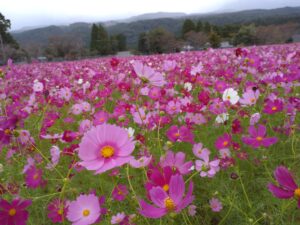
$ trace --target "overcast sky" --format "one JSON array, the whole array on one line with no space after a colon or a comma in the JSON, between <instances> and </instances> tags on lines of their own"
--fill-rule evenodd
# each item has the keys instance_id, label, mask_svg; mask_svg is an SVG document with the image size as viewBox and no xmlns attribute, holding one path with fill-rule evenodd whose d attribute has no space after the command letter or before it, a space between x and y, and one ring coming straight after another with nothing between
<instances>
[{"instance_id":1,"label":"overcast sky","mask_svg":"<svg viewBox=\"0 0 300 225\"><path fill-rule=\"evenodd\" d=\"M117 19L121 19L141 14L155 12L174 12L197 13L204 13L228 10L238 10L258 8L274 8L286 6L300 6L300 0L150 0L64 0L51 0L47 1L39 0L0 0L0 12L7 18L11 20L12 26L12 31L26 27L33 27L49 25L62 25L77 22L96 22Z\"/></svg>"}]
</instances>

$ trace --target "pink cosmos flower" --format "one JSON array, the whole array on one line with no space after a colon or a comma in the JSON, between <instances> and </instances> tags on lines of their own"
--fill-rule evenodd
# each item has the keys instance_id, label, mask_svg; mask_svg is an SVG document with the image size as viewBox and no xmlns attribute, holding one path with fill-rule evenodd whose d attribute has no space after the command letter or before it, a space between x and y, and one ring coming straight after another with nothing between
<instances>
[{"instance_id":1,"label":"pink cosmos flower","mask_svg":"<svg viewBox=\"0 0 300 225\"><path fill-rule=\"evenodd\" d=\"M168 138L168 139L174 142L178 141L179 142L188 142L193 143L194 141L194 136L190 129L188 127L184 126L179 127L175 125L172 125L168 130L166 134Z\"/></svg>"},{"instance_id":2,"label":"pink cosmos flower","mask_svg":"<svg viewBox=\"0 0 300 225\"><path fill-rule=\"evenodd\" d=\"M148 166L148 165L151 161L152 160L152 156L148 157L147 156L143 156L138 159L134 159L134 158L130 160L129 164L134 168L139 168Z\"/></svg>"},{"instance_id":3,"label":"pink cosmos flower","mask_svg":"<svg viewBox=\"0 0 300 225\"><path fill-rule=\"evenodd\" d=\"M259 124L257 128L254 127L256 126L249 126L248 131L250 135L250 137L242 137L242 141L246 144L252 146L253 148L257 148L261 146L268 147L274 144L278 141L277 137L265 137L266 135L266 127L263 125Z\"/></svg>"},{"instance_id":4,"label":"pink cosmos flower","mask_svg":"<svg viewBox=\"0 0 300 225\"><path fill-rule=\"evenodd\" d=\"M10 203L4 199L0 199L0 224L3 225L25 225L28 218L29 214L26 208L32 204L31 200L23 200L16 198Z\"/></svg>"},{"instance_id":5,"label":"pink cosmos flower","mask_svg":"<svg viewBox=\"0 0 300 225\"><path fill-rule=\"evenodd\" d=\"M67 214L67 218L71 223L72 221L72 225L89 225L95 223L99 217L101 213L101 210L98 197L93 194L88 194L90 195L81 195L74 201L70 202Z\"/></svg>"},{"instance_id":6,"label":"pink cosmos flower","mask_svg":"<svg viewBox=\"0 0 300 225\"><path fill-rule=\"evenodd\" d=\"M149 191L154 187L158 186L162 187L167 193L169 191L169 187L170 179L173 174L172 168L170 167L166 167L162 168L158 167L154 167L150 169L149 169L147 173L148 181L145 185L145 187L149 195Z\"/></svg>"},{"instance_id":7,"label":"pink cosmos flower","mask_svg":"<svg viewBox=\"0 0 300 225\"><path fill-rule=\"evenodd\" d=\"M52 169L58 164L60 157L60 151L59 147L56 146L52 146L50 150L51 158L51 163L48 164L46 168L51 169Z\"/></svg>"},{"instance_id":8,"label":"pink cosmos flower","mask_svg":"<svg viewBox=\"0 0 300 225\"><path fill-rule=\"evenodd\" d=\"M134 68L135 72L142 81L143 83L147 83L151 85L161 87L165 85L166 83L166 82L162 74L155 71L151 68L145 65L144 65L139 61L134 61L132 65Z\"/></svg>"},{"instance_id":9,"label":"pink cosmos flower","mask_svg":"<svg viewBox=\"0 0 300 225\"><path fill-rule=\"evenodd\" d=\"M158 87L152 87L149 91L148 95L151 99L156 100L160 99L161 97L161 89Z\"/></svg>"},{"instance_id":10,"label":"pink cosmos flower","mask_svg":"<svg viewBox=\"0 0 300 225\"><path fill-rule=\"evenodd\" d=\"M109 117L108 113L107 113L103 111L100 111L94 114L94 118L93 122L94 126L100 125L106 123Z\"/></svg>"},{"instance_id":11,"label":"pink cosmos flower","mask_svg":"<svg viewBox=\"0 0 300 225\"><path fill-rule=\"evenodd\" d=\"M216 198L212 198L209 202L210 204L210 208L211 206L212 211L217 212L221 211L223 207L221 202Z\"/></svg>"},{"instance_id":12,"label":"pink cosmos flower","mask_svg":"<svg viewBox=\"0 0 300 225\"><path fill-rule=\"evenodd\" d=\"M253 113L255 114L251 115L250 120L250 125L254 125L259 122L259 121L261 117L260 113Z\"/></svg>"},{"instance_id":13,"label":"pink cosmos flower","mask_svg":"<svg viewBox=\"0 0 300 225\"><path fill-rule=\"evenodd\" d=\"M171 101L167 103L166 109L167 113L171 115L176 114L178 114L181 110L181 106L180 102Z\"/></svg>"},{"instance_id":14,"label":"pink cosmos flower","mask_svg":"<svg viewBox=\"0 0 300 225\"><path fill-rule=\"evenodd\" d=\"M193 184L194 183L190 182L187 194L184 197L185 187L185 183L182 175L176 174L171 177L169 185L169 193L167 194L165 190L161 187L155 187L151 189L149 193L151 200L156 206L151 205L143 200L139 201L141 207L139 211L141 215L145 217L152 218L159 218L171 212L179 213L183 209L189 205L194 199L194 197L192 194L193 188Z\"/></svg>"},{"instance_id":15,"label":"pink cosmos flower","mask_svg":"<svg viewBox=\"0 0 300 225\"><path fill-rule=\"evenodd\" d=\"M68 87L63 87L65 88L60 89L59 93L60 97L61 98L67 101L68 101L70 100L72 96L72 92L71 91Z\"/></svg>"},{"instance_id":16,"label":"pink cosmos flower","mask_svg":"<svg viewBox=\"0 0 300 225\"><path fill-rule=\"evenodd\" d=\"M163 167L171 167L172 169L173 170L178 172L183 175L187 174L190 172L190 168L191 168L193 164L192 161L185 162L185 154L182 152L175 153L171 151L168 151L164 157L161 157L160 161L160 165Z\"/></svg>"},{"instance_id":17,"label":"pink cosmos flower","mask_svg":"<svg viewBox=\"0 0 300 225\"><path fill-rule=\"evenodd\" d=\"M195 216L196 214L196 208L198 208L194 205L190 205L188 208L188 214L191 216Z\"/></svg>"},{"instance_id":18,"label":"pink cosmos flower","mask_svg":"<svg viewBox=\"0 0 300 225\"><path fill-rule=\"evenodd\" d=\"M119 224L123 222L126 217L126 215L123 211L122 213L117 213L116 215L112 216L111 223L112 224Z\"/></svg>"},{"instance_id":19,"label":"pink cosmos flower","mask_svg":"<svg viewBox=\"0 0 300 225\"><path fill-rule=\"evenodd\" d=\"M112 198L117 201L123 201L126 197L128 193L128 191L126 187L126 185L120 184L118 185L113 189L112 194Z\"/></svg>"},{"instance_id":20,"label":"pink cosmos flower","mask_svg":"<svg viewBox=\"0 0 300 225\"><path fill-rule=\"evenodd\" d=\"M79 133L82 134L83 134L87 131L92 127L92 122L90 120L84 119L86 120L82 120L80 123L79 128Z\"/></svg>"},{"instance_id":21,"label":"pink cosmos flower","mask_svg":"<svg viewBox=\"0 0 300 225\"><path fill-rule=\"evenodd\" d=\"M35 83L34 81L33 87L33 91L36 92L42 92L44 88L44 87L43 83L42 83L38 81L36 81Z\"/></svg>"},{"instance_id":22,"label":"pink cosmos flower","mask_svg":"<svg viewBox=\"0 0 300 225\"><path fill-rule=\"evenodd\" d=\"M60 201L59 199L55 199L49 203L47 208L49 212L48 214L48 218L54 223L58 223L63 222L66 216L68 208L67 202L65 201Z\"/></svg>"},{"instance_id":23,"label":"pink cosmos flower","mask_svg":"<svg viewBox=\"0 0 300 225\"><path fill-rule=\"evenodd\" d=\"M213 160L214 161L209 161L210 150L203 150L199 155L200 160L196 160L195 163L195 169L199 172L201 177L214 177L215 175L220 169L219 165L220 161L219 159Z\"/></svg>"},{"instance_id":24,"label":"pink cosmos flower","mask_svg":"<svg viewBox=\"0 0 300 225\"><path fill-rule=\"evenodd\" d=\"M257 100L258 100L260 93L258 90L254 91L252 89L248 89L247 91L243 93L242 97L239 101L241 104L246 106L247 105L255 105Z\"/></svg>"},{"instance_id":25,"label":"pink cosmos flower","mask_svg":"<svg viewBox=\"0 0 300 225\"><path fill-rule=\"evenodd\" d=\"M113 168L121 166L129 162L133 158L131 155L135 147L135 143L132 138L129 137L127 130L117 126L108 124L102 124L104 125L99 125L86 132L81 141L79 145L79 151L78 155L81 160L80 165L86 168L86 169L95 171L95 175L96 174L102 173Z\"/></svg>"},{"instance_id":26,"label":"pink cosmos flower","mask_svg":"<svg viewBox=\"0 0 300 225\"><path fill-rule=\"evenodd\" d=\"M274 172L274 175L279 185L280 186L277 186L271 183L268 184L268 188L271 193L276 197L282 199L296 198L298 202L298 208L300 208L300 189L296 183L292 175L286 167L282 166L278 166Z\"/></svg>"}]
</instances>

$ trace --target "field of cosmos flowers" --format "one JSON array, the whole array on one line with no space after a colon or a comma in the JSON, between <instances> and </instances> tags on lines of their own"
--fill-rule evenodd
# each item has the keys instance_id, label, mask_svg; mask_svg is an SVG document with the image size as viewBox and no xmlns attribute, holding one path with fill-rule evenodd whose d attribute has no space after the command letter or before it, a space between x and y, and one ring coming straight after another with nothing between
<instances>
[{"instance_id":1,"label":"field of cosmos flowers","mask_svg":"<svg viewBox=\"0 0 300 225\"><path fill-rule=\"evenodd\" d=\"M10 59L0 72L0 164L0 225L21 225L26 224L41 225L60 223L78 225L101 224L144 224L215 225L219 224L238 225L287 225L300 224L300 136L299 132L300 88L300 44L291 44L219 50L209 49L205 51L164 55L136 56L125 58L103 58L70 62L15 65Z\"/></svg>"}]
</instances>

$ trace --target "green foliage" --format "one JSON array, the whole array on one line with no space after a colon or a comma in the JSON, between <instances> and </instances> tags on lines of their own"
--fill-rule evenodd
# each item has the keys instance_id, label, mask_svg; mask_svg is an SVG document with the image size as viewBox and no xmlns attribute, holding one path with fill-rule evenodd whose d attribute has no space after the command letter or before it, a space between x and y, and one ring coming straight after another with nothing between
<instances>
[{"instance_id":1,"label":"green foliage","mask_svg":"<svg viewBox=\"0 0 300 225\"><path fill-rule=\"evenodd\" d=\"M144 33L140 33L138 43L138 51L142 53L149 53L150 49L149 51L149 40L147 34L148 33L142 32Z\"/></svg>"},{"instance_id":2,"label":"green foliage","mask_svg":"<svg viewBox=\"0 0 300 225\"><path fill-rule=\"evenodd\" d=\"M203 27L203 31L206 33L210 33L211 31L211 26L209 22L205 22Z\"/></svg>"},{"instance_id":3,"label":"green foliage","mask_svg":"<svg viewBox=\"0 0 300 225\"><path fill-rule=\"evenodd\" d=\"M199 20L196 25L196 31L198 32L202 32L203 30L203 24L201 20Z\"/></svg>"},{"instance_id":4,"label":"green foliage","mask_svg":"<svg viewBox=\"0 0 300 225\"><path fill-rule=\"evenodd\" d=\"M212 31L209 37L209 41L211 45L213 48L217 48L220 47L221 39L221 38L217 33L213 32Z\"/></svg>"},{"instance_id":5,"label":"green foliage","mask_svg":"<svg viewBox=\"0 0 300 225\"><path fill-rule=\"evenodd\" d=\"M237 34L234 36L233 41L234 45L240 45L238 44L248 45L252 45L257 43L256 32L255 26L256 25L252 24L247 26L242 26L239 30Z\"/></svg>"},{"instance_id":6,"label":"green foliage","mask_svg":"<svg viewBox=\"0 0 300 225\"><path fill-rule=\"evenodd\" d=\"M191 31L196 31L196 26L192 20L190 19L186 19L183 24L182 29L182 36L183 36L187 33Z\"/></svg>"},{"instance_id":7,"label":"green foliage","mask_svg":"<svg viewBox=\"0 0 300 225\"><path fill-rule=\"evenodd\" d=\"M125 35L121 34L117 34L116 37L118 44L118 51L123 51L127 50L127 39Z\"/></svg>"},{"instance_id":8,"label":"green foliage","mask_svg":"<svg viewBox=\"0 0 300 225\"><path fill-rule=\"evenodd\" d=\"M98 32L98 28L96 24L93 24L92 27L91 34L90 49L91 52L97 52L97 46Z\"/></svg>"}]
</instances>

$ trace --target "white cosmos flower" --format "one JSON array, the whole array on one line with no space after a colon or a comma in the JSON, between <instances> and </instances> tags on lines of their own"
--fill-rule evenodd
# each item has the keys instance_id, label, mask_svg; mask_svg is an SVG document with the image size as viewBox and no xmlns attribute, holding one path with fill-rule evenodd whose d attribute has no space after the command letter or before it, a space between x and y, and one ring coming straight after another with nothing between
<instances>
[{"instance_id":1,"label":"white cosmos flower","mask_svg":"<svg viewBox=\"0 0 300 225\"><path fill-rule=\"evenodd\" d=\"M79 79L78 79L77 83L80 84L82 84L83 83L83 79L81 78Z\"/></svg>"},{"instance_id":2,"label":"white cosmos flower","mask_svg":"<svg viewBox=\"0 0 300 225\"><path fill-rule=\"evenodd\" d=\"M188 91L189 93L192 89L192 84L190 82L186 82L185 84L184 82L184 89Z\"/></svg>"},{"instance_id":3,"label":"white cosmos flower","mask_svg":"<svg viewBox=\"0 0 300 225\"><path fill-rule=\"evenodd\" d=\"M130 128L124 128L127 130L128 134L129 137L133 137L135 130L133 128L129 127Z\"/></svg>"},{"instance_id":4,"label":"white cosmos flower","mask_svg":"<svg viewBox=\"0 0 300 225\"><path fill-rule=\"evenodd\" d=\"M227 113L223 113L219 115L216 117L216 122L219 123L223 123L229 119L229 114Z\"/></svg>"},{"instance_id":5,"label":"white cosmos flower","mask_svg":"<svg viewBox=\"0 0 300 225\"><path fill-rule=\"evenodd\" d=\"M229 102L233 105L237 103L239 101L240 97L238 95L237 90L236 92L233 88L229 88L225 90L223 94L223 101L231 101Z\"/></svg>"}]
</instances>

